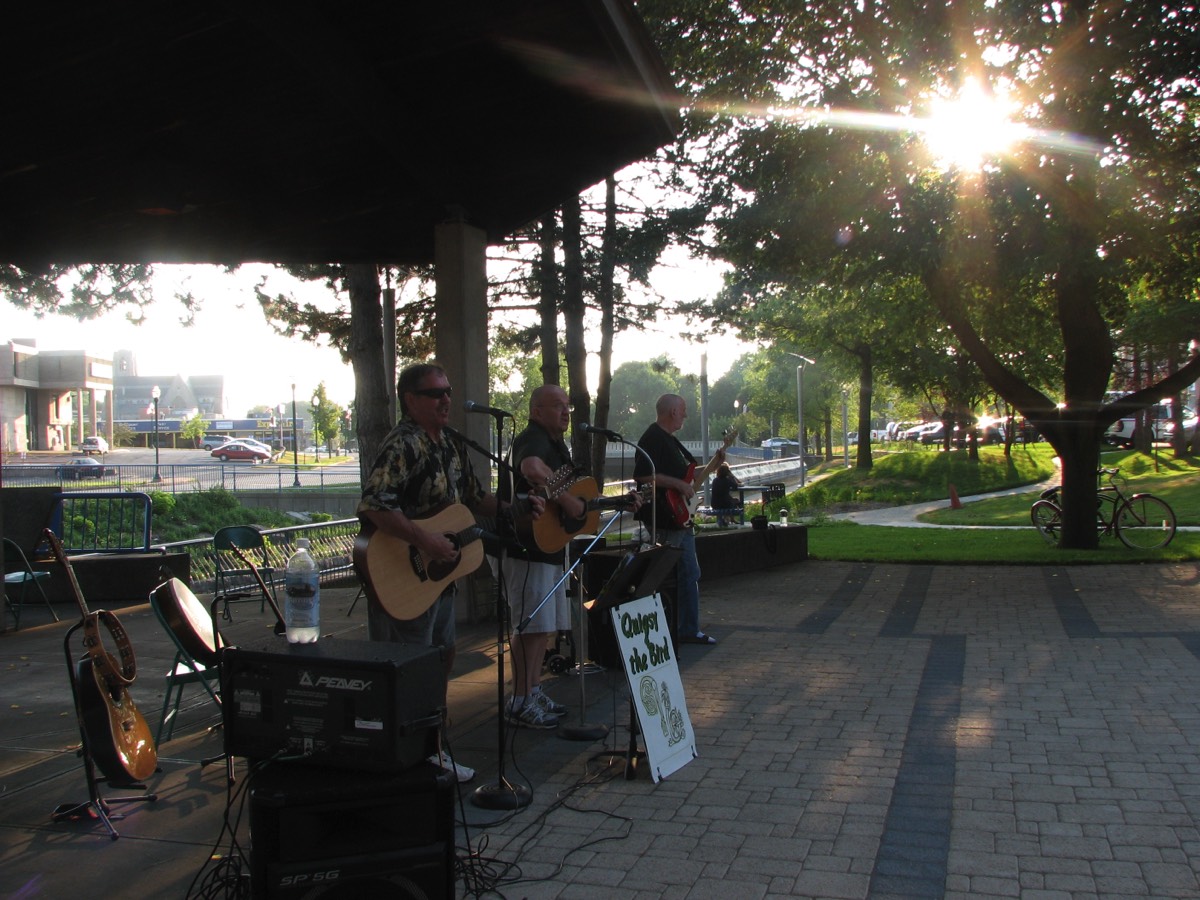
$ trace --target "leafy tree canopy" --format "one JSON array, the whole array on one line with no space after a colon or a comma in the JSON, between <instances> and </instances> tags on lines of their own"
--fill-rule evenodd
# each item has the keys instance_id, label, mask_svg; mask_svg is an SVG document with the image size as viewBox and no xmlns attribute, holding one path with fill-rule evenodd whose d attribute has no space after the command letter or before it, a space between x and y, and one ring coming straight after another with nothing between
<instances>
[{"instance_id":1,"label":"leafy tree canopy","mask_svg":"<svg viewBox=\"0 0 1200 900\"><path fill-rule=\"evenodd\" d=\"M876 320L903 320L893 286L911 282L998 392L1046 433L1064 461L1065 542L1094 547L1094 476L1102 430L1126 410L1104 402L1118 343L1128 340L1134 285L1156 299L1172 296L1195 309L1198 148L1196 71L1200 62L1200 20L1193 5L1183 2L1010 4L917 2L780 6L648 0L640 4L687 96L689 116L675 161L703 187L712 252L736 266L730 281L751 307L769 296L811 297L821 288L840 304L875 284ZM1200 358L1125 402L1127 408L1179 389L1200 374ZM971 160L937 138L1010 137L1006 146L977 144ZM1190 311L1173 337L1177 346L1198 335ZM1010 125L977 117L991 104L1002 107Z\"/></svg>"}]
</instances>

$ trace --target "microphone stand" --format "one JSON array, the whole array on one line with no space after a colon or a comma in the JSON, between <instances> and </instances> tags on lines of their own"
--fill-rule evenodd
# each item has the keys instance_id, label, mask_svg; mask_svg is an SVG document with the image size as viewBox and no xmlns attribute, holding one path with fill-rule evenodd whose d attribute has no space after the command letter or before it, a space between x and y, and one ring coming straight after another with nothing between
<instances>
[{"instance_id":1,"label":"microphone stand","mask_svg":"<svg viewBox=\"0 0 1200 900\"><path fill-rule=\"evenodd\" d=\"M505 774L506 719L505 712L505 646L506 636L505 623L507 610L504 595L503 563L504 555L501 551L497 556L496 583L497 651L497 693L498 697L497 738L497 780L478 786L471 796L471 802L477 807L494 810L513 810L523 808L532 802L532 792L527 786L508 780ZM494 455L466 436L452 429L446 429L450 434L497 464L500 482L507 480L510 485L509 495L515 500L515 493L511 488L511 466L501 458L501 439L504 414L497 411L492 413L496 419L496 451ZM502 534L502 522L498 510L496 531Z\"/></svg>"},{"instance_id":2,"label":"microphone stand","mask_svg":"<svg viewBox=\"0 0 1200 900\"><path fill-rule=\"evenodd\" d=\"M580 686L579 721L577 725L560 725L558 732L559 737L569 740L596 740L604 738L608 733L608 727L602 723L589 723L584 720L586 709L586 694L585 690L586 672L581 664L578 668ZM603 526L537 605L514 630L518 633L522 633L538 612L553 596L557 590L583 562L587 555L620 518L619 514L611 517ZM587 611L583 602L582 574L580 578L579 607L581 634L581 648L577 648L577 653L587 649Z\"/></svg>"},{"instance_id":3,"label":"microphone stand","mask_svg":"<svg viewBox=\"0 0 1200 900\"><path fill-rule=\"evenodd\" d=\"M609 729L606 724L586 722L584 717L587 709L586 688L587 667L583 664L583 655L588 649L588 611L584 602L584 579L581 573L578 600L579 607L580 637L576 670L579 677L580 692L579 711L579 723L573 725L565 724L560 726L558 733L561 738L568 740L598 740L607 736ZM563 576L564 581L579 566L607 532L621 518L619 514L610 518L583 550ZM655 468L653 461L637 444L626 440L619 434L607 432L606 437L610 440L630 446L646 457L653 473ZM652 508L651 519L653 528L656 498L654 491L651 498Z\"/></svg>"}]
</instances>

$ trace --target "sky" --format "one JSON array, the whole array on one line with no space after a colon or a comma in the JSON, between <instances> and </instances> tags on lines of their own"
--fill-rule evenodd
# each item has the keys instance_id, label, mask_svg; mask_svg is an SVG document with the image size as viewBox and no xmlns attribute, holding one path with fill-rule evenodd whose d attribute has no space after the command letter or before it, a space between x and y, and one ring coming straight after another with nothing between
<instances>
[{"instance_id":1,"label":"sky","mask_svg":"<svg viewBox=\"0 0 1200 900\"><path fill-rule=\"evenodd\" d=\"M60 314L40 318L3 300L0 340L33 339L41 350L81 350L109 359L117 350L133 350L140 376L225 375L226 414L240 417L252 406L290 403L293 381L298 399L306 400L323 380L328 398L345 407L354 397L353 371L335 349L277 335L266 322L254 297L253 285L264 277L271 292L297 290L297 296L323 306L332 305L324 286L295 282L269 265L244 266L233 275L211 266L157 265L154 302L141 325L132 324L120 310L85 323ZM625 334L615 344L613 365L657 357L666 352L684 373L699 373L702 353L707 353L707 372L711 384L742 354L754 348L725 335L701 345L678 340L671 317L664 316L643 335ZM678 254L654 271L653 287L669 304L715 294L721 282L718 269ZM203 300L191 326L181 324L183 309L174 299L175 293L189 291ZM597 367L594 353L589 353L590 377L594 380ZM598 335L588 334L588 350L598 347Z\"/></svg>"}]
</instances>

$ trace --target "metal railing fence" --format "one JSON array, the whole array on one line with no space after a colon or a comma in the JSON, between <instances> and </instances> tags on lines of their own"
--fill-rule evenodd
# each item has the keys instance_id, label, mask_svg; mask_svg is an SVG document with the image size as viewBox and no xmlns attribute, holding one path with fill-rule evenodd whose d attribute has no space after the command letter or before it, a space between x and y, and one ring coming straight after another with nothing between
<instances>
[{"instance_id":1,"label":"metal railing fence","mask_svg":"<svg viewBox=\"0 0 1200 900\"><path fill-rule=\"evenodd\" d=\"M281 585L288 560L296 548L296 540L301 537L309 538L309 550L321 569L321 584L338 584L354 580L353 563L353 546L361 524L357 518L261 530L265 540L268 560L275 571L270 580L275 585ZM189 553L192 590L197 593L210 593L214 590L216 559L212 537L155 545L167 551L181 551ZM254 587L253 579L248 576L246 587Z\"/></svg>"},{"instance_id":2,"label":"metal railing fence","mask_svg":"<svg viewBox=\"0 0 1200 900\"><path fill-rule=\"evenodd\" d=\"M75 491L108 491L131 490L148 492L161 491L172 493L192 492L217 487L233 492L242 491L342 490L359 491L359 474L356 468L319 467L294 469L288 465L214 464L175 464L167 465L141 464L103 465L104 473L98 476L76 477L69 466L28 464L3 466L1 483L6 487L58 487Z\"/></svg>"}]
</instances>

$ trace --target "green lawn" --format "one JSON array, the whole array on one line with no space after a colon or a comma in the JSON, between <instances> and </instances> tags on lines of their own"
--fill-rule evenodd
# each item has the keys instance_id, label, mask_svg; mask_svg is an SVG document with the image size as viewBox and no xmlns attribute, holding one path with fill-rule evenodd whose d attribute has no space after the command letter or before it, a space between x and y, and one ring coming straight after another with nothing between
<instances>
[{"instance_id":1,"label":"green lawn","mask_svg":"<svg viewBox=\"0 0 1200 900\"><path fill-rule=\"evenodd\" d=\"M907 562L997 564L1082 564L1200 560L1200 533L1178 532L1168 548L1151 552L1131 551L1114 538L1103 538L1097 551L1067 551L1048 546L1031 526L1028 509L1037 496L1031 486L1048 478L1057 481L1049 446L1037 445L1015 451L1013 460L1005 460L998 449L986 448L978 464L967 461L965 453L932 453L920 450L888 456L867 473L843 471L788 497L789 506L810 517L809 550L813 559ZM1179 526L1200 526L1200 466L1194 461L1168 459L1165 453L1157 459L1131 451L1105 453L1103 465L1122 469L1126 492L1152 492L1173 506ZM946 500L945 507L920 517L922 522L941 525L989 526L986 531L866 526L831 520L814 502L814 489L829 482L818 495L844 502L848 485L853 485L858 497L879 497L891 491L895 503ZM949 485L953 483L960 497L1027 485L1032 489L1024 494L964 503L960 510L950 509ZM877 472L884 490L874 483Z\"/></svg>"}]
</instances>

